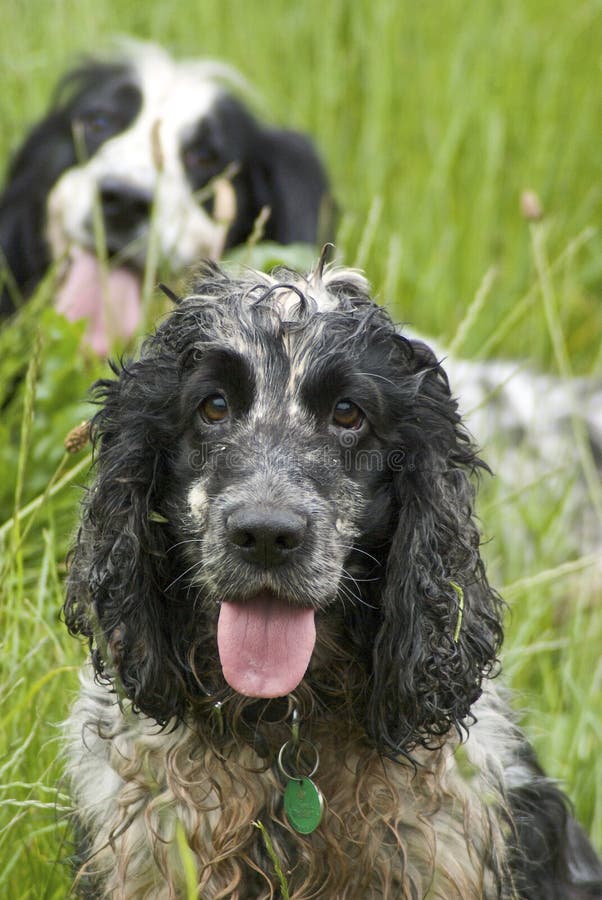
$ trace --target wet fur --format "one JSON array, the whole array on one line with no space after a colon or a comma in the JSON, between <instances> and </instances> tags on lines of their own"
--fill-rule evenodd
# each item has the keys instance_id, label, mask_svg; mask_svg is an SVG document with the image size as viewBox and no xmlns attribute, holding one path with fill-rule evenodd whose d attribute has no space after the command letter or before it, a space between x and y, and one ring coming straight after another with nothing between
<instances>
[{"instance_id":1,"label":"wet fur","mask_svg":"<svg viewBox=\"0 0 602 900\"><path fill-rule=\"evenodd\" d=\"M556 786L544 776L493 682L502 635L502 602L488 584L479 552L479 534L473 518L473 474L483 467L463 427L443 369L427 345L404 338L371 299L364 279L352 271L317 272L307 280L287 271L274 278L252 272L239 281L208 265L191 293L146 343L138 360L126 363L96 387L96 480L87 495L70 571L65 617L70 631L88 638L93 659L68 725L71 785L78 819L91 848L76 883L110 897L176 897L183 889L183 866L175 834L180 827L196 868L200 897L244 899L278 897L279 883L256 821L266 828L294 897L381 898L595 898L602 885L599 863ZM235 694L223 680L215 641L220 601L249 598L265 588L286 602L315 608L318 641L306 676L289 698L261 702ZM264 570L243 560L224 535L225 510L251 499L302 511L310 524L302 547L279 569ZM289 739L293 707L300 715L302 737L316 746L321 759L315 779L326 799L325 819L312 836L292 831L282 810L283 779L275 763L279 749ZM357 435L332 425L333 403L349 396L364 410L366 421ZM219 388L233 410L226 425L208 425L199 418L199 401Z\"/></svg>"}]
</instances>

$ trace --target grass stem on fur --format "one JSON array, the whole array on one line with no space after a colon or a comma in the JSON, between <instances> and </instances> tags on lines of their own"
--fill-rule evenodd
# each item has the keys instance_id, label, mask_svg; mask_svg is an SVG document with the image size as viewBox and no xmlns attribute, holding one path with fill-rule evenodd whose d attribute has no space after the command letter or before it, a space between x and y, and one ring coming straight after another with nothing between
<instances>
[{"instance_id":1,"label":"grass stem on fur","mask_svg":"<svg viewBox=\"0 0 602 900\"><path fill-rule=\"evenodd\" d=\"M282 900L290 900L290 895L286 878L282 869L276 853L273 844L265 827L261 821L257 820L253 824L260 831L268 854L273 864L276 875L279 881L282 894Z\"/></svg>"},{"instance_id":2,"label":"grass stem on fur","mask_svg":"<svg viewBox=\"0 0 602 900\"><path fill-rule=\"evenodd\" d=\"M176 822L176 841L179 855L184 875L186 895L186 900L198 900L198 876L193 854L187 840L183 825L178 819Z\"/></svg>"}]
</instances>

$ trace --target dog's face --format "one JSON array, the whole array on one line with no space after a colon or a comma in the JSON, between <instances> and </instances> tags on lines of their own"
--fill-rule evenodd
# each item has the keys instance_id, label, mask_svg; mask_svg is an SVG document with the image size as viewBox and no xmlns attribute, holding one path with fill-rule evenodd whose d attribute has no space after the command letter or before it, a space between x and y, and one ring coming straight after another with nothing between
<instances>
[{"instance_id":1,"label":"dog's face","mask_svg":"<svg viewBox=\"0 0 602 900\"><path fill-rule=\"evenodd\" d=\"M320 212L328 189L323 169L311 143L300 134L273 129L258 122L241 98L245 91L241 77L227 66L210 62L175 62L157 46L133 44L118 62L89 62L62 79L52 111L30 134L14 161L4 195L0 200L0 244L19 288L30 291L52 260L62 263L63 277L57 308L73 319L86 316L92 321L90 342L100 353L107 352L111 332L128 337L140 321L142 276L151 259L153 282L156 267L178 276L200 258L218 259L226 249L246 241L260 213L264 215L264 237L282 244L317 241ZM105 256L109 266L98 263Z\"/></svg>"},{"instance_id":2,"label":"dog's face","mask_svg":"<svg viewBox=\"0 0 602 900\"><path fill-rule=\"evenodd\" d=\"M160 52L139 54L132 64L106 67L98 83L82 85L71 105L71 119L80 165L71 166L59 177L49 196L48 234L55 257L76 246L95 252L98 236L95 232L94 211L97 203L102 213L106 246L109 255L142 271L146 260L153 208L160 254L179 272L201 257L218 258L226 241L222 225L211 216L214 194L209 188L204 199L196 196L210 181L228 173L228 167L243 162L245 140L252 118L220 83L219 76L226 74L218 65L176 66ZM239 115L240 134L227 132L227 110L231 105Z\"/></svg>"},{"instance_id":3,"label":"dog's face","mask_svg":"<svg viewBox=\"0 0 602 900\"><path fill-rule=\"evenodd\" d=\"M379 746L403 747L438 736L467 715L500 638L499 611L483 576L466 472L478 463L461 426L443 373L428 347L401 337L384 312L369 301L364 282L354 274L280 284L264 276L238 282L213 271L159 329L138 362L124 369L119 381L100 386L106 402L94 425L100 443L98 479L89 499L71 577L66 609L69 626L98 640L101 669L107 663L139 708L160 720L186 714L198 693L268 699L297 692L313 694L325 706L340 692L351 694L353 714Z\"/></svg>"},{"instance_id":4,"label":"dog's face","mask_svg":"<svg viewBox=\"0 0 602 900\"><path fill-rule=\"evenodd\" d=\"M193 344L182 387L179 417L185 425L175 470L181 493L174 505L167 497L164 512L177 528L192 590L202 597L211 620L218 616L216 631L223 674L237 692L254 697L284 696L296 688L310 664L316 635L315 618L324 619L336 603L363 603L359 579L382 576L382 550L374 546L375 503L382 530L386 532L393 518L386 488L394 461L387 452L394 429L393 381L406 366L412 351L405 341L385 343L378 338L378 320L362 329L348 310L321 308L288 290L255 305L253 297L233 297L214 313L212 325L205 324L203 342Z\"/></svg>"}]
</instances>

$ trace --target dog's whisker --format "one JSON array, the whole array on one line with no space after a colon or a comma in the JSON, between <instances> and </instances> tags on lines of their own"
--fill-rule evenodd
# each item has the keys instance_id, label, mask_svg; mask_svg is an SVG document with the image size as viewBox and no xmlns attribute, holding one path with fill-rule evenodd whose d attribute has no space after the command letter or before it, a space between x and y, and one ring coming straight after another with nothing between
<instances>
[{"instance_id":1,"label":"dog's whisker","mask_svg":"<svg viewBox=\"0 0 602 900\"><path fill-rule=\"evenodd\" d=\"M177 542L173 544L168 547L166 552L170 552L179 547L190 544L194 544L200 547L206 546L207 542L207 538L196 537L194 538L184 539Z\"/></svg>"},{"instance_id":2,"label":"dog's whisker","mask_svg":"<svg viewBox=\"0 0 602 900\"><path fill-rule=\"evenodd\" d=\"M362 595L359 586L360 582L370 581L372 579L358 579L353 576L344 569L342 569L341 579L339 583L339 589L345 592L346 596L355 603L377 610L378 607L366 600ZM352 590L352 587L356 588L356 591Z\"/></svg>"},{"instance_id":3,"label":"dog's whisker","mask_svg":"<svg viewBox=\"0 0 602 900\"><path fill-rule=\"evenodd\" d=\"M344 604L346 600L353 608L360 604L362 604L361 598L356 595L349 587L350 586L343 584L339 584L339 599L343 601Z\"/></svg>"},{"instance_id":4,"label":"dog's whisker","mask_svg":"<svg viewBox=\"0 0 602 900\"><path fill-rule=\"evenodd\" d=\"M181 573L166 586L165 591L167 594L170 589L174 587L177 583L184 579L186 575L192 571L197 570L203 566L203 560L198 560Z\"/></svg>"},{"instance_id":5,"label":"dog's whisker","mask_svg":"<svg viewBox=\"0 0 602 900\"><path fill-rule=\"evenodd\" d=\"M357 553L365 556L373 561L376 565L381 566L382 562L368 552L360 548L353 544L349 545L342 545L352 553Z\"/></svg>"},{"instance_id":6,"label":"dog's whisker","mask_svg":"<svg viewBox=\"0 0 602 900\"><path fill-rule=\"evenodd\" d=\"M343 570L343 576L351 580L355 583L359 584L366 583L377 583L382 581L382 578L379 576L372 578L361 578Z\"/></svg>"}]
</instances>

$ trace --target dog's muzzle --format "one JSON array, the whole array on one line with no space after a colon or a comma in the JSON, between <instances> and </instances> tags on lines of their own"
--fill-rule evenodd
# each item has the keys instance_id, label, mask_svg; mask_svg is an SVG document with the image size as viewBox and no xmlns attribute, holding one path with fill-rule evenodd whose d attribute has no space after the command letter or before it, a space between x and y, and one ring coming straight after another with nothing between
<instances>
[{"instance_id":1,"label":"dog's muzzle","mask_svg":"<svg viewBox=\"0 0 602 900\"><path fill-rule=\"evenodd\" d=\"M120 252L126 250L129 243L140 237L141 232L147 228L150 219L153 196L149 190L139 188L117 179L111 178L106 178L99 184L99 197L104 221L106 241L109 252Z\"/></svg>"},{"instance_id":2,"label":"dog's muzzle","mask_svg":"<svg viewBox=\"0 0 602 900\"><path fill-rule=\"evenodd\" d=\"M225 680L238 692L247 696L267 698L283 696L293 691L303 677L311 658L316 638L313 608L296 605L268 590L260 590L255 596L242 600L235 598L222 598L217 634L220 659ZM302 549L308 528L307 518L290 508L273 504L252 502L242 504L227 513L225 519L225 536L234 555L260 573L293 561L296 552Z\"/></svg>"}]
</instances>

